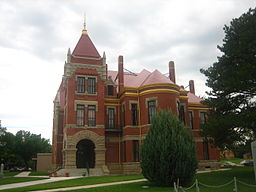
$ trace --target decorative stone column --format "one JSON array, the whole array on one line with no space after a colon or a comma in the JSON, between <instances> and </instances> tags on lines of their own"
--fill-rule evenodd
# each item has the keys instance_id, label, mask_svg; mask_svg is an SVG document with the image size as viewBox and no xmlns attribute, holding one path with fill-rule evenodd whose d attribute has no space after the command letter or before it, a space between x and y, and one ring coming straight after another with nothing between
<instances>
[{"instance_id":1,"label":"decorative stone column","mask_svg":"<svg viewBox=\"0 0 256 192\"><path fill-rule=\"evenodd\" d=\"M65 153L64 168L68 169L72 169L76 168L76 153L77 149L75 148L71 148L69 149L65 149L63 152Z\"/></svg>"}]
</instances>

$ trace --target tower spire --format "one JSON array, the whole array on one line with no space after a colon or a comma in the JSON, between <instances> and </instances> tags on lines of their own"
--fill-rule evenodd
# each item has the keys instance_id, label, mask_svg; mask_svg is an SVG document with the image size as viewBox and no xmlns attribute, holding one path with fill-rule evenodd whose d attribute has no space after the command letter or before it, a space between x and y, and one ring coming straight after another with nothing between
<instances>
[{"instance_id":1,"label":"tower spire","mask_svg":"<svg viewBox=\"0 0 256 192\"><path fill-rule=\"evenodd\" d=\"M82 34L83 34L87 35L88 33L86 27L86 14L84 12L84 20Z\"/></svg>"}]
</instances>

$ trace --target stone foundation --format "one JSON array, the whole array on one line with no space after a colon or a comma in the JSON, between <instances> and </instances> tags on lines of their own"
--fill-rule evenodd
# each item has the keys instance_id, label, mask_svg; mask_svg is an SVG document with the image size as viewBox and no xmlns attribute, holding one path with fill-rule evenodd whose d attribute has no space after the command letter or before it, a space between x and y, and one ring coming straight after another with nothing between
<instances>
[{"instance_id":1,"label":"stone foundation","mask_svg":"<svg viewBox=\"0 0 256 192\"><path fill-rule=\"evenodd\" d=\"M198 170L202 171L208 169L215 170L220 169L220 162L215 161L211 160L200 160L198 164Z\"/></svg>"},{"instance_id":2,"label":"stone foundation","mask_svg":"<svg viewBox=\"0 0 256 192\"><path fill-rule=\"evenodd\" d=\"M123 174L127 175L132 174L141 174L141 172L140 163L138 162L126 162L121 164L117 163L111 163L107 164L108 168L110 172L110 174L116 174L114 175Z\"/></svg>"}]
</instances>

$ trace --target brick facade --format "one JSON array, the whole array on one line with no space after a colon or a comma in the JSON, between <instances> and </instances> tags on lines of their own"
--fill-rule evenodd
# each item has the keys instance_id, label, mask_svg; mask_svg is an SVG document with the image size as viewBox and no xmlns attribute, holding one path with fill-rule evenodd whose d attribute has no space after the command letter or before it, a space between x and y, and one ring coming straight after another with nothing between
<instances>
[{"instance_id":1,"label":"brick facade","mask_svg":"<svg viewBox=\"0 0 256 192\"><path fill-rule=\"evenodd\" d=\"M190 91L186 91L183 87L175 84L175 68L172 60L169 64L169 79L158 71L150 72L144 69L141 73L124 72L124 66L125 66L123 57L119 55L118 62L118 71L108 71L107 66L105 53L101 58L88 35L87 31L84 29L81 37L77 45L72 54L68 51L67 58L64 68L64 74L54 102L53 139L53 153L52 160L54 168L76 169L78 165L78 157L83 159L89 164L79 165L85 168L93 161L93 168L100 168L105 171L108 170L114 174L118 174L122 173L129 174L140 172L139 163L139 146L145 137L150 125L150 116L159 109L170 110L181 119L192 133L195 139L197 148L197 155L199 160L219 160L219 151L209 144L203 142L203 138L199 135L200 125L206 118L205 114L210 109L200 103L201 99L195 95L194 81L189 81ZM79 146L79 142L83 140L88 140L92 142L94 152L86 155L95 155L93 159L88 158L83 154L88 152L86 146Z\"/></svg>"}]
</instances>

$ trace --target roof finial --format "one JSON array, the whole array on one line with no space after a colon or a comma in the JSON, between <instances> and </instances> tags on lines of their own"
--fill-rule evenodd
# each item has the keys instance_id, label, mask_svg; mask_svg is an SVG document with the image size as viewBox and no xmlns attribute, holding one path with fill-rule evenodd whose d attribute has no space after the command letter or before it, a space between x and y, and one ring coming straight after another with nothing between
<instances>
[{"instance_id":1,"label":"roof finial","mask_svg":"<svg viewBox=\"0 0 256 192\"><path fill-rule=\"evenodd\" d=\"M84 21L82 33L83 34L87 35L88 33L86 27L86 13L84 13Z\"/></svg>"}]
</instances>

